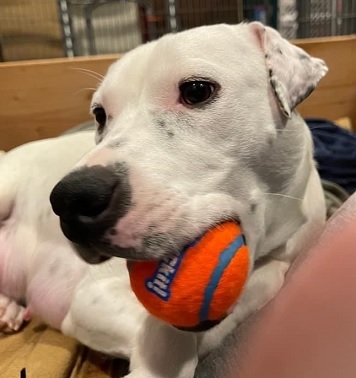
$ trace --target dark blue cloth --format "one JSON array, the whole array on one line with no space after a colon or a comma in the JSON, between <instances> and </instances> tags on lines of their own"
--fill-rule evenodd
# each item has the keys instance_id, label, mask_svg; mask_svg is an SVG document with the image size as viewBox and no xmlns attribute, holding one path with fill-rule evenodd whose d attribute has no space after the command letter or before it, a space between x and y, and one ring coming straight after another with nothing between
<instances>
[{"instance_id":1,"label":"dark blue cloth","mask_svg":"<svg viewBox=\"0 0 356 378\"><path fill-rule=\"evenodd\" d=\"M352 194L356 189L356 134L343 129L329 121L322 119L305 119L312 133L315 149L315 159L318 164L318 170L321 178L336 183Z\"/></svg>"}]
</instances>

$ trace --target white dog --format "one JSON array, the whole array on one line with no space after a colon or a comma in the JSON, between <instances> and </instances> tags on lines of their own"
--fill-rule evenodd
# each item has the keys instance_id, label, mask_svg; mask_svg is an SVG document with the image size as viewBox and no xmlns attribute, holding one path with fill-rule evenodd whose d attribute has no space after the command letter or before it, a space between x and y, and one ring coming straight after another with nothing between
<instances>
[{"instance_id":1,"label":"white dog","mask_svg":"<svg viewBox=\"0 0 356 378\"><path fill-rule=\"evenodd\" d=\"M308 128L294 109L314 88L327 71L325 64L286 41L275 31L258 23L233 26L223 25L203 27L167 36L137 48L112 65L93 98L92 111L97 121L96 146L92 132L84 132L29 144L14 150L0 158L0 319L2 327L17 330L24 319L34 315L96 350L130 359L130 378L193 378L198 358L221 344L225 336L247 317L267 303L283 285L285 273L296 254L323 225L325 212L323 194L313 159L312 141ZM135 259L157 259L173 254L210 227L226 219L234 219L241 223L253 262L246 286L232 313L218 325L204 332L182 332L149 316L130 291L125 260L113 256ZM60 218L60 225L49 204L50 192L53 209ZM56 184L76 164L75 168Z\"/></svg>"}]
</instances>

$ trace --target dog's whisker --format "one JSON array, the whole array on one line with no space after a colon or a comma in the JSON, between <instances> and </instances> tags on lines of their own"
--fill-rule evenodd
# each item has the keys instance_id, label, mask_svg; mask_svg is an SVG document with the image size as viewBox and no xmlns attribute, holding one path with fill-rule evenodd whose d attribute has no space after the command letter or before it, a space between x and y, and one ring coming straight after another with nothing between
<instances>
[{"instance_id":1,"label":"dog's whisker","mask_svg":"<svg viewBox=\"0 0 356 378\"><path fill-rule=\"evenodd\" d=\"M309 126L310 130L319 129L323 129L327 128L323 125L317 125L315 126Z\"/></svg>"},{"instance_id":2,"label":"dog's whisker","mask_svg":"<svg viewBox=\"0 0 356 378\"><path fill-rule=\"evenodd\" d=\"M273 193L265 192L265 194L270 195L277 196L290 199L301 201L303 201L303 199L301 198L296 197L292 196L279 193Z\"/></svg>"},{"instance_id":3,"label":"dog's whisker","mask_svg":"<svg viewBox=\"0 0 356 378\"><path fill-rule=\"evenodd\" d=\"M78 70L85 73L89 73L92 74L101 79L104 79L104 75L101 74L95 71L88 69L79 67L76 67L72 69Z\"/></svg>"},{"instance_id":4,"label":"dog's whisker","mask_svg":"<svg viewBox=\"0 0 356 378\"><path fill-rule=\"evenodd\" d=\"M299 135L300 134L304 134L304 130L300 131L302 130L294 129L288 130L282 129L284 130L277 130L278 134L295 134Z\"/></svg>"},{"instance_id":5,"label":"dog's whisker","mask_svg":"<svg viewBox=\"0 0 356 378\"><path fill-rule=\"evenodd\" d=\"M80 93L81 92L85 91L89 91L89 90L94 92L98 89L97 88L93 88L87 87L89 88L84 88L80 89L73 94L76 95Z\"/></svg>"},{"instance_id":6,"label":"dog's whisker","mask_svg":"<svg viewBox=\"0 0 356 378\"><path fill-rule=\"evenodd\" d=\"M88 69L80 68L75 67L70 69L75 70L85 74L98 80L100 84L103 81L104 77L104 76L99 73L96 72Z\"/></svg>"},{"instance_id":7,"label":"dog's whisker","mask_svg":"<svg viewBox=\"0 0 356 378\"><path fill-rule=\"evenodd\" d=\"M277 131L280 133L286 133L295 134L297 135L304 134L304 133L303 129L301 132L300 130L296 128L297 129L281 129ZM326 127L322 126L314 126L309 128L311 131L319 129L323 129Z\"/></svg>"},{"instance_id":8,"label":"dog's whisker","mask_svg":"<svg viewBox=\"0 0 356 378\"><path fill-rule=\"evenodd\" d=\"M280 130L278 131L279 135L284 134L285 134L298 137L302 135L306 135L305 134L304 130L301 130L296 129L292 130Z\"/></svg>"}]
</instances>

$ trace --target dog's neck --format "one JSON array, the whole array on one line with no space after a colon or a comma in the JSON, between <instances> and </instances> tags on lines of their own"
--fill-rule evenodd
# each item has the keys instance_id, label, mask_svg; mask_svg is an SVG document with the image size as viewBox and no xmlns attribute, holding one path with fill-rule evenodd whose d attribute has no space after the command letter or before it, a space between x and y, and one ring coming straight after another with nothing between
<instances>
[{"instance_id":1,"label":"dog's neck","mask_svg":"<svg viewBox=\"0 0 356 378\"><path fill-rule=\"evenodd\" d=\"M273 150L260 168L260 173L266 185L267 189L265 196L266 203L265 218L265 236L258 245L257 252L257 256L262 256L269 253L273 250L284 248L288 240L308 219L304 205L308 185L313 174L315 174L315 167L313 159L313 148L311 135L309 130L303 119L296 112L286 124L284 128L278 131L279 134L272 148ZM275 171L276 174L267 174Z\"/></svg>"}]
</instances>

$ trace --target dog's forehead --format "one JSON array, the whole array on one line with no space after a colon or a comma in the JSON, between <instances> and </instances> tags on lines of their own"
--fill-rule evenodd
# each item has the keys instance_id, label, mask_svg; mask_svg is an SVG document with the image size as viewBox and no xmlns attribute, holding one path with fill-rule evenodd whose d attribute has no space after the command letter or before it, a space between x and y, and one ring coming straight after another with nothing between
<instances>
[{"instance_id":1,"label":"dog's forehead","mask_svg":"<svg viewBox=\"0 0 356 378\"><path fill-rule=\"evenodd\" d=\"M204 57L210 60L216 57L221 61L222 54L233 53L235 50L240 51L248 47L252 47L251 42L253 35L246 24L232 25L220 24L216 25L205 26L187 30L176 34L170 34L160 39L157 45L157 50L162 49L170 51L174 51L182 57L190 59L188 53L193 57Z\"/></svg>"},{"instance_id":2,"label":"dog's forehead","mask_svg":"<svg viewBox=\"0 0 356 378\"><path fill-rule=\"evenodd\" d=\"M169 34L153 42L141 46L126 54L124 58L120 60L110 74L111 76L118 75L130 78L135 77L136 79L143 70L147 76L147 72L162 71L162 68L166 69L168 64L172 71L178 69L181 64L187 64L189 67L189 62L195 62L199 59L208 63L217 63L222 67L222 59L227 60L234 56L240 56L242 60L244 55L250 50L258 51L253 35L246 24L233 25L221 24L216 25L200 27L173 34Z\"/></svg>"},{"instance_id":3,"label":"dog's forehead","mask_svg":"<svg viewBox=\"0 0 356 378\"><path fill-rule=\"evenodd\" d=\"M245 24L233 25L223 24L196 28L175 34L169 34L157 40L138 47L127 54L110 68L96 96L111 97L115 94L123 93L127 97L140 95L147 85L162 89L157 87L177 83L192 76L214 78L215 73L220 76L224 70L234 70L255 58L260 52L253 35Z\"/></svg>"}]
</instances>

